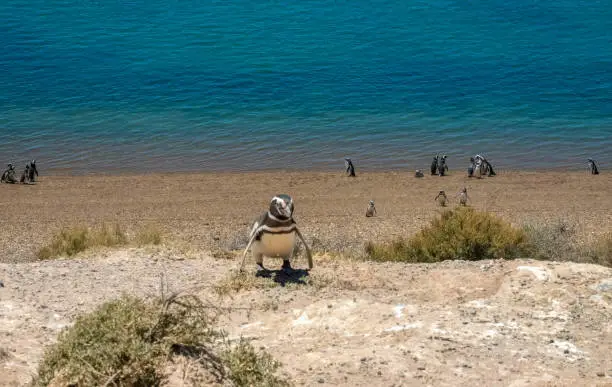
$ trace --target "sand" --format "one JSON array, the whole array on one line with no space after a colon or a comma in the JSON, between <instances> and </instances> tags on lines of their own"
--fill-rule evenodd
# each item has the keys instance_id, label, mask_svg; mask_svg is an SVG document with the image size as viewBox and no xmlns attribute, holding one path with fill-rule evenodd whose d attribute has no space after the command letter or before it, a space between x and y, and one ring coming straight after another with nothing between
<instances>
[{"instance_id":1,"label":"sand","mask_svg":"<svg viewBox=\"0 0 612 387\"><path fill-rule=\"evenodd\" d=\"M461 175L413 177L411 172L363 173L352 179L337 173L266 173L166 174L107 176L43 176L35 186L1 185L0 279L5 285L0 291L0 386L20 386L29 381L46 347L78 315L124 293L145 296L159 295L162 281L172 291L198 286L197 295L221 306L237 308L222 319L220 326L235 340L242 335L283 362L282 372L296 385L519 386L612 385L612 269L595 265L524 260L471 262L453 261L430 264L372 263L329 257L324 251L359 251L365 240L380 241L415 232L441 211L433 199L441 188L451 196L449 207L458 205L457 191L466 186L474 208L493 212L518 225L563 219L575 224L579 239L586 241L612 229L612 176L554 172L506 173L478 180ZM219 299L213 287L227 280L239 262L231 253L215 259L215 252L244 248L249 224L267 205L272 195L283 191L295 197L297 222L317 253L309 283L249 289ZM90 250L70 259L35 261L35 251L63 226L94 223L118 223L130 232L150 223L165 229L168 244L155 247ZM180 375L188 364L170 364L170 386L192 385ZM365 210L369 200L374 198L379 216L366 219Z\"/></svg>"},{"instance_id":2,"label":"sand","mask_svg":"<svg viewBox=\"0 0 612 387\"><path fill-rule=\"evenodd\" d=\"M417 180L411 172L359 173L356 178L345 177L340 173L277 172L67 176L42 176L35 185L0 185L0 209L3 227L0 233L0 262L21 262L35 260L35 251L63 227L75 225L91 225L103 222L118 223L129 231L147 224L157 225L173 237L194 247L209 250L230 250L244 247L250 223L266 208L273 194L284 192L293 196L296 208L295 216L307 239L319 250L360 249L365 240L380 241L415 232L441 211L434 199L439 190L445 190L450 198L449 208L458 205L457 192L467 186L471 207L495 213L517 225L563 219L575 224L579 235L586 239L610 230L612 223L612 174L592 176L584 172L500 172L495 178L469 179L459 172L443 177L427 175ZM365 218L367 203L375 199L378 217Z\"/></svg>"}]
</instances>

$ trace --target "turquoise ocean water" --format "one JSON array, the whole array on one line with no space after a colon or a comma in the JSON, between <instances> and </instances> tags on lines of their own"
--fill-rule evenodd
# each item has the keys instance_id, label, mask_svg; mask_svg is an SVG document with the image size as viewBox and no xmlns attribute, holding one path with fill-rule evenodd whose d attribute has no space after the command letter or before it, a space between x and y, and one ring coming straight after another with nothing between
<instances>
[{"instance_id":1,"label":"turquoise ocean water","mask_svg":"<svg viewBox=\"0 0 612 387\"><path fill-rule=\"evenodd\" d=\"M358 170L426 168L434 153L448 153L450 168L465 169L469 155L483 153L500 168L586 168L586 157L595 157L603 169L612 164L612 0L584 2L572 0L410 1L355 0L351 1L174 1L2 0L0 10L0 163L22 164L35 157L44 172L92 173L106 171L170 171L253 170L287 168L342 169L344 155L354 158Z\"/></svg>"}]
</instances>

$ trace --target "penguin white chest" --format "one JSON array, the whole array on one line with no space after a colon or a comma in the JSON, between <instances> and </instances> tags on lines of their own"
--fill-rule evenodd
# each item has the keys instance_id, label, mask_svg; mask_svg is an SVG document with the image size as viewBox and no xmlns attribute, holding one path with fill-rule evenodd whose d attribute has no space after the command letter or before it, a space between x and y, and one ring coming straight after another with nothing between
<instances>
[{"instance_id":1,"label":"penguin white chest","mask_svg":"<svg viewBox=\"0 0 612 387\"><path fill-rule=\"evenodd\" d=\"M256 247L260 254L270 257L288 257L292 254L296 240L296 235L294 231L289 233L272 234L270 233L263 233L260 240L258 242Z\"/></svg>"}]
</instances>

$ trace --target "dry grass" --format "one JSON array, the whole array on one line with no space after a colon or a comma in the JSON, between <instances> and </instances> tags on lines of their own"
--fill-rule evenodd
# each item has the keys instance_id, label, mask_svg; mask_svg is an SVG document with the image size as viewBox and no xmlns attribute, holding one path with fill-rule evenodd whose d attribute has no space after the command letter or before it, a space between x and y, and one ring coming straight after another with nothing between
<instances>
[{"instance_id":1,"label":"dry grass","mask_svg":"<svg viewBox=\"0 0 612 387\"><path fill-rule=\"evenodd\" d=\"M111 226L105 224L97 228L77 227L69 228L62 230L54 237L49 245L43 247L38 251L37 256L40 259L47 259L62 256L72 256L88 249L95 247L114 247L127 244L128 239L125 233L118 224Z\"/></svg>"},{"instance_id":2,"label":"dry grass","mask_svg":"<svg viewBox=\"0 0 612 387\"><path fill-rule=\"evenodd\" d=\"M251 272L235 270L230 272L227 276L216 284L213 289L216 294L221 297L226 296L243 291L258 289L272 288L279 285L269 278L256 277Z\"/></svg>"},{"instance_id":3,"label":"dry grass","mask_svg":"<svg viewBox=\"0 0 612 387\"><path fill-rule=\"evenodd\" d=\"M576 232L576 227L567 221L563 220L557 220L551 223L531 224L524 227L529 239L531 253L530 257L535 259L561 261L580 261L581 250L575 240Z\"/></svg>"},{"instance_id":4,"label":"dry grass","mask_svg":"<svg viewBox=\"0 0 612 387\"><path fill-rule=\"evenodd\" d=\"M586 244L579 244L577 238L576 226L564 220L558 220L552 223L531 225L526 226L525 229L529 239L530 251L530 257L541 260L564 261L569 261L583 263L592 263L612 267L612 233L605 234L593 242Z\"/></svg>"},{"instance_id":5,"label":"dry grass","mask_svg":"<svg viewBox=\"0 0 612 387\"><path fill-rule=\"evenodd\" d=\"M127 235L119 224L112 225L104 224L98 227L89 228L91 227L78 226L64 229L54 236L49 244L38 250L37 254L37 258L43 260L63 256L72 256L89 249L99 247L115 247L127 245L130 241ZM157 228L153 226L145 226L136 233L132 242L138 246L153 245L160 245L163 239L161 231Z\"/></svg>"},{"instance_id":6,"label":"dry grass","mask_svg":"<svg viewBox=\"0 0 612 387\"><path fill-rule=\"evenodd\" d=\"M491 214L476 211L470 208L460 207L449 211L445 211L440 218L435 219L427 226L410 239L401 238L386 244L367 243L365 247L366 258L377 261L436 262L452 259L475 260L501 258L516 258L528 252L527 236L524 231L513 227L508 223Z\"/></svg>"},{"instance_id":7,"label":"dry grass","mask_svg":"<svg viewBox=\"0 0 612 387\"><path fill-rule=\"evenodd\" d=\"M608 233L600 237L589 249L589 254L590 262L593 263L609 267L612 267L612 233Z\"/></svg>"},{"instance_id":8,"label":"dry grass","mask_svg":"<svg viewBox=\"0 0 612 387\"><path fill-rule=\"evenodd\" d=\"M281 363L273 359L272 356L265 352L257 352L249 342L241 339L234 349L225 352L223 359L229 370L229 379L237 386L289 386L290 384L285 380L275 375L281 364Z\"/></svg>"},{"instance_id":9,"label":"dry grass","mask_svg":"<svg viewBox=\"0 0 612 387\"><path fill-rule=\"evenodd\" d=\"M216 382L230 381L237 385L260 385L279 386L288 384L274 374L280 365L265 352L257 353L250 344L242 341L236 346L231 346L222 333L213 327L217 319L216 309L212 309L193 296L173 296L167 299L149 301L125 296L118 300L106 303L91 313L78 317L74 325L60 333L57 343L47 349L39 366L38 373L33 382L33 386L63 385L160 386L167 380L167 366L171 359L181 356L196 359L198 364L205 369Z\"/></svg>"},{"instance_id":10,"label":"dry grass","mask_svg":"<svg viewBox=\"0 0 612 387\"><path fill-rule=\"evenodd\" d=\"M134 238L134 243L139 246L154 245L160 245L163 240L163 234L161 230L157 226L153 225L146 225L137 232Z\"/></svg>"}]
</instances>

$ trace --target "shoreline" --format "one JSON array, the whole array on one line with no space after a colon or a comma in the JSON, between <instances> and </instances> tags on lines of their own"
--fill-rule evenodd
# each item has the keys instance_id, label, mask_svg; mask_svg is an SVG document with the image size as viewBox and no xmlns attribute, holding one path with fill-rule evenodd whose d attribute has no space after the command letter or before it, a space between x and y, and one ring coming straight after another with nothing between
<instances>
[{"instance_id":1,"label":"shoreline","mask_svg":"<svg viewBox=\"0 0 612 387\"><path fill-rule=\"evenodd\" d=\"M433 199L439 190L445 190L450 200L449 209L457 205L456 193L463 187L467 187L471 206L478 210L492 212L516 225L563 220L575 225L579 239L586 240L610 230L612 223L612 176L604 173L594 177L584 172L502 172L495 177L467 178L463 172L442 177L426 175L422 178L414 178L413 171L357 172L357 178L345 177L341 169L336 172L319 172L271 171L219 173L215 172L130 174L114 175L64 175L46 176L44 170L35 185L0 185L0 206L4 226L0 232L0 262L19 262L35 260L34 252L64 227L105 223L118 223L129 231L151 224L158 226L168 237L190 248L210 251L243 249L250 224L267 206L272 195L283 192L290 194L295 200L297 221L305 236L316 250L339 251L362 248L365 241L383 241L415 233L441 212ZM369 200L375 200L378 216L367 219L364 214Z\"/></svg>"},{"instance_id":2,"label":"shoreline","mask_svg":"<svg viewBox=\"0 0 612 387\"><path fill-rule=\"evenodd\" d=\"M118 169L102 171L80 172L69 169L61 169L55 168L48 171L43 169L40 176L45 177L86 177L139 176L164 175L213 175L262 174L268 174L285 173L289 174L302 173L329 173L344 176L344 167L340 163L337 168L267 168L243 170L239 169L221 169L217 170L195 169L169 170L158 170L140 171L136 169ZM558 173L583 174L590 175L585 162L585 168L574 168L570 169L562 167L521 169L519 168L501 168L494 165L494 169L497 175L510 174ZM417 168L413 169L409 168L363 168L356 164L356 169L357 175L366 174L403 173L413 174ZM465 163L464 168L456 169L450 169L445 175L452 176L459 174L467 176L467 171L468 163ZM425 168L419 168L424 172L426 176L429 176L429 167ZM600 175L605 174L607 170L602 170L598 163ZM18 173L22 172L17 166Z\"/></svg>"}]
</instances>

